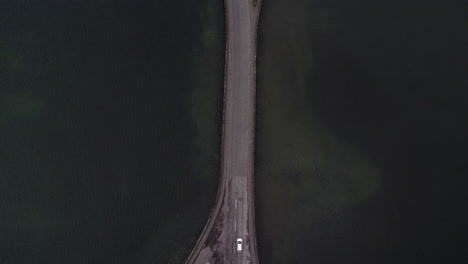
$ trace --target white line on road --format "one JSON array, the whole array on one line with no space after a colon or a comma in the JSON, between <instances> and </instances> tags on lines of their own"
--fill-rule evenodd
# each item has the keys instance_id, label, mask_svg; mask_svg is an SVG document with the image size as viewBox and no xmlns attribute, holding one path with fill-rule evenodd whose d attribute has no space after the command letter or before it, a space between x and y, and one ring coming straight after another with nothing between
<instances>
[{"instance_id":1,"label":"white line on road","mask_svg":"<svg viewBox=\"0 0 468 264\"><path fill-rule=\"evenodd\" d=\"M236 232L237 225L237 221L235 219L234 225L234 229Z\"/></svg>"},{"instance_id":2,"label":"white line on road","mask_svg":"<svg viewBox=\"0 0 468 264\"><path fill-rule=\"evenodd\" d=\"M235 200L235 209L237 209L237 204L238 200L236 198Z\"/></svg>"}]
</instances>

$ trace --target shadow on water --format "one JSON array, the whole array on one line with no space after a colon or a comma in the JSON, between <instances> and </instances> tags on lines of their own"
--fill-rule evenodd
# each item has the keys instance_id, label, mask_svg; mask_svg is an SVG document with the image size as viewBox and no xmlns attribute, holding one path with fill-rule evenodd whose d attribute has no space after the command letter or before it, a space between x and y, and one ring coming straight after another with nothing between
<instances>
[{"instance_id":1,"label":"shadow on water","mask_svg":"<svg viewBox=\"0 0 468 264\"><path fill-rule=\"evenodd\" d=\"M201 232L214 202L218 177L224 60L224 13L222 2L213 3L203 0L187 2L138 0L134 1L107 0L37 1L1 1L0 9L0 263L183 263Z\"/></svg>"},{"instance_id":2,"label":"shadow on water","mask_svg":"<svg viewBox=\"0 0 468 264\"><path fill-rule=\"evenodd\" d=\"M259 47L256 173L259 250L261 261L267 263L336 263L351 262L378 263L449 262L465 255L466 215L461 209L467 206L464 177L468 172L465 165L468 129L466 96L468 61L468 36L463 28L468 22L462 4L439 1L288 1L272 1L264 3L259 39Z\"/></svg>"}]
</instances>

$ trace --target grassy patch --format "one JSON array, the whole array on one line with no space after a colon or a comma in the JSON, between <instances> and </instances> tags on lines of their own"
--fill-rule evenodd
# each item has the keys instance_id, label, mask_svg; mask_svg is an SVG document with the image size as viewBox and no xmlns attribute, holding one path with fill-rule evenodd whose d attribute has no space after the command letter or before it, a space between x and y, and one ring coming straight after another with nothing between
<instances>
[{"instance_id":1,"label":"grassy patch","mask_svg":"<svg viewBox=\"0 0 468 264\"><path fill-rule=\"evenodd\" d=\"M256 7L257 5L257 0L253 0L253 6Z\"/></svg>"}]
</instances>

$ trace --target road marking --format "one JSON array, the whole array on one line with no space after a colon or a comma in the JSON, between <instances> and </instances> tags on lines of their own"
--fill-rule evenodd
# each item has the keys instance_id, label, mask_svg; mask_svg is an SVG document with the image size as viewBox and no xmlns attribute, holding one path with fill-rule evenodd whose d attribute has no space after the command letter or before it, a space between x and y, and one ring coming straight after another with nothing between
<instances>
[{"instance_id":1,"label":"road marking","mask_svg":"<svg viewBox=\"0 0 468 264\"><path fill-rule=\"evenodd\" d=\"M238 200L236 198L235 200L235 209L237 209L237 204Z\"/></svg>"},{"instance_id":2,"label":"road marking","mask_svg":"<svg viewBox=\"0 0 468 264\"><path fill-rule=\"evenodd\" d=\"M234 228L235 232L237 228L237 221L235 219L235 221L234 224L235 222Z\"/></svg>"}]
</instances>

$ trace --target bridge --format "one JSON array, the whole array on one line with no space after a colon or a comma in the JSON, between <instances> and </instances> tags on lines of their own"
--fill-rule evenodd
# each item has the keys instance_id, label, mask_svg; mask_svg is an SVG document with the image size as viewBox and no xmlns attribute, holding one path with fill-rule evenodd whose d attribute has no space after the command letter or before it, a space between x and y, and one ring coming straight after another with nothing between
<instances>
[{"instance_id":1,"label":"bridge","mask_svg":"<svg viewBox=\"0 0 468 264\"><path fill-rule=\"evenodd\" d=\"M256 44L258 23L260 12L261 0L225 0L226 24L226 51L224 97L223 127L220 180L216 202L206 225L186 264L219 264L223 263L236 264L257 264L258 260L256 244L254 202L254 147L255 113ZM236 243L237 238L242 238L242 251L237 250Z\"/></svg>"}]
</instances>

